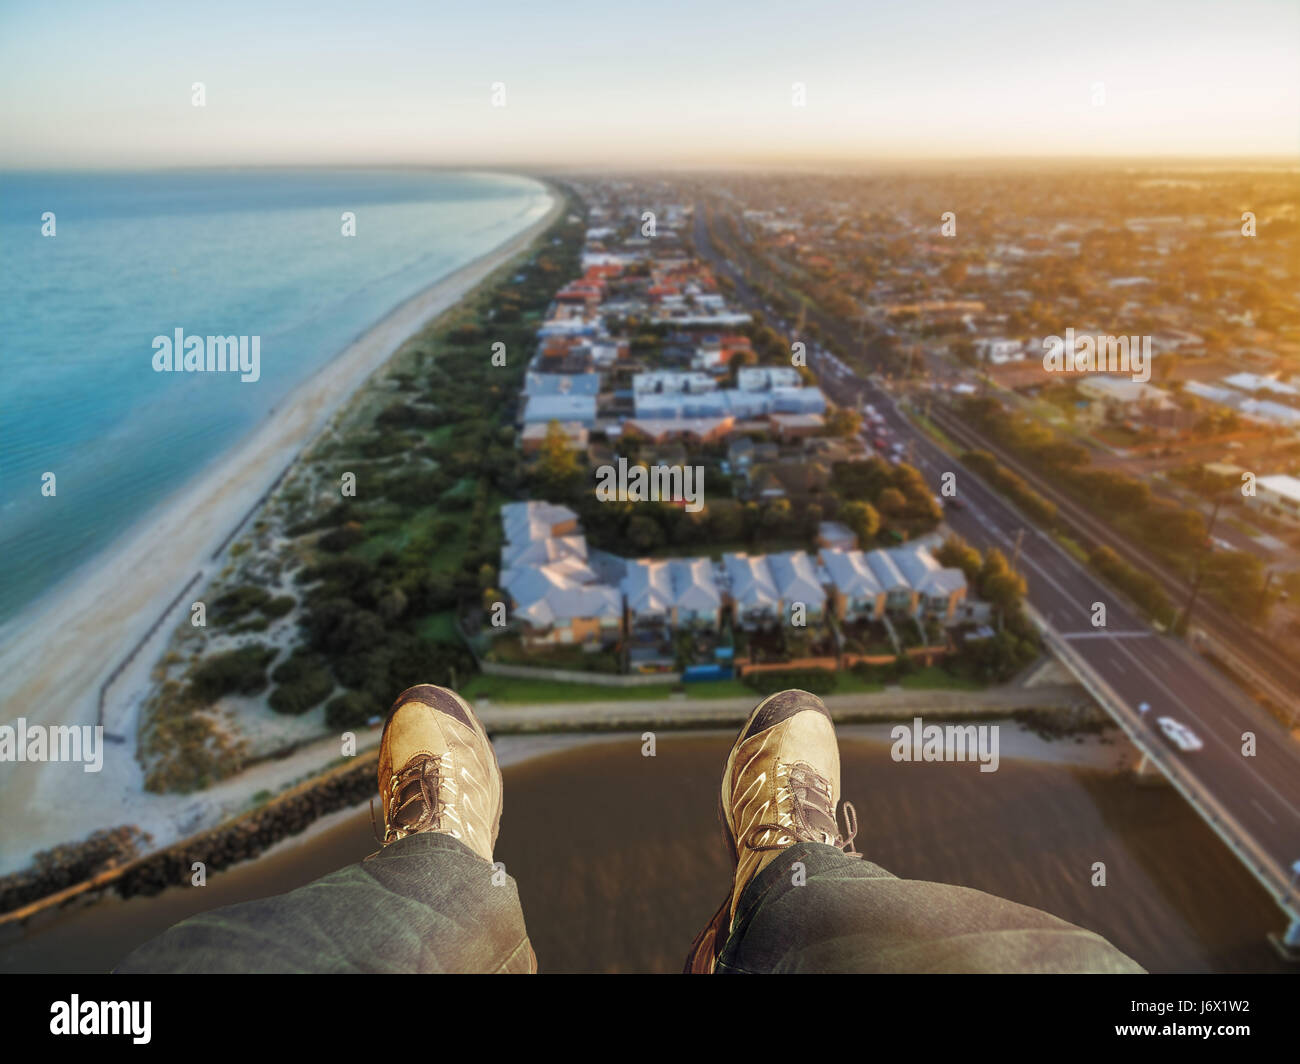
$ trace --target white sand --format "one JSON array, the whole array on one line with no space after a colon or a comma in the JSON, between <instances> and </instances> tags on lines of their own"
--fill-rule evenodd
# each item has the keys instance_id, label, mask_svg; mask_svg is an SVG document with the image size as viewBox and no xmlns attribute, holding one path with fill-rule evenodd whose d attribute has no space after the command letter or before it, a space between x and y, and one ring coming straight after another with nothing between
<instances>
[{"instance_id":1,"label":"white sand","mask_svg":"<svg viewBox=\"0 0 1300 1064\"><path fill-rule=\"evenodd\" d=\"M519 235L396 307L278 406L275 412L197 482L190 484L144 518L97 559L0 629L0 699L5 723L19 719L49 725L95 724L98 688L196 572L204 572L195 595L217 570L209 557L292 459L324 429L332 416L399 347L430 320L455 305L488 275L523 251L558 215L564 201L555 195L549 213ZM36 848L83 838L97 827L131 823L173 838L180 821L193 821L202 799L145 795L135 753L133 712L122 713L123 704L135 705L176 622L188 608L188 596L113 685L108 723L128 734L128 742L106 745L103 771L86 774L80 765L0 762L0 812L6 818L0 872L23 865Z\"/></svg>"}]
</instances>

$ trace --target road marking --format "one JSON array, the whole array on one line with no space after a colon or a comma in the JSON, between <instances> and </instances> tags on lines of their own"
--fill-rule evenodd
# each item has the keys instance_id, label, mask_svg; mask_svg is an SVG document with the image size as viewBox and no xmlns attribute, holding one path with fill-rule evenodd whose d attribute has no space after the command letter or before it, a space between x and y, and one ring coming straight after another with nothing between
<instances>
[{"instance_id":1,"label":"road marking","mask_svg":"<svg viewBox=\"0 0 1300 1064\"><path fill-rule=\"evenodd\" d=\"M1157 687L1162 689L1174 705L1179 706L1200 725L1211 738L1231 756L1236 756L1236 749L1217 736L1214 730L1207 727L1204 720L1194 712L1184 699L1179 697L1158 677L1151 672L1131 653L1123 642L1115 641L1114 646L1129 659L1140 673L1147 675ZM1266 789L1294 814L1300 817L1300 810L1275 788L1259 771L1248 765L1242 765L1244 771ZM1035 570L1068 601L1073 601L1073 596L1027 553L1021 553L1021 561ZM1201 776L1193 772L1192 777L1201 788L1214 795L1218 801L1226 803ZM994 529L995 535L1010 546L1012 539L999 529ZM1080 566L1077 571L1089 582L1096 585L1096 580ZM1231 700L1225 699L1231 709L1237 712L1242 712ZM1086 614L1087 610L1079 604L1079 611ZM1062 556L1068 557L1054 542Z\"/></svg>"},{"instance_id":2,"label":"road marking","mask_svg":"<svg viewBox=\"0 0 1300 1064\"><path fill-rule=\"evenodd\" d=\"M1255 799L1251 798L1251 803L1268 819L1270 823L1276 824L1275 818Z\"/></svg>"},{"instance_id":3,"label":"road marking","mask_svg":"<svg viewBox=\"0 0 1300 1064\"><path fill-rule=\"evenodd\" d=\"M1149 637L1153 635L1151 631L1135 630L1112 632L1106 629L1101 630L1065 633L1057 633L1067 640L1075 640L1101 638L1128 638Z\"/></svg>"},{"instance_id":4,"label":"road marking","mask_svg":"<svg viewBox=\"0 0 1300 1064\"><path fill-rule=\"evenodd\" d=\"M1112 657L1108 659L1115 668L1117 668L1122 675L1127 675L1127 670L1117 658Z\"/></svg>"}]
</instances>

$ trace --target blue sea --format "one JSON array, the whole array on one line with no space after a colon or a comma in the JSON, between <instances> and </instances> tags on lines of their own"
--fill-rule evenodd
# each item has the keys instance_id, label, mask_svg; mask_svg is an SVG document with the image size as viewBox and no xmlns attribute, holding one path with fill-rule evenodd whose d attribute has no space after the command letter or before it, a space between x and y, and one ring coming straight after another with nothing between
<instances>
[{"instance_id":1,"label":"blue sea","mask_svg":"<svg viewBox=\"0 0 1300 1064\"><path fill-rule=\"evenodd\" d=\"M0 602L1 623L92 559L150 509L226 454L286 396L395 305L502 243L545 214L550 202L543 185L526 178L491 174L361 170L126 173L0 173ZM154 336L171 336L177 327L187 334L260 336L260 381L244 384L236 373L156 373L152 365ZM345 210L356 215L356 237L340 235ZM57 494L42 496L42 476L55 472ZM55 236L41 235L44 212L54 213Z\"/></svg>"}]
</instances>

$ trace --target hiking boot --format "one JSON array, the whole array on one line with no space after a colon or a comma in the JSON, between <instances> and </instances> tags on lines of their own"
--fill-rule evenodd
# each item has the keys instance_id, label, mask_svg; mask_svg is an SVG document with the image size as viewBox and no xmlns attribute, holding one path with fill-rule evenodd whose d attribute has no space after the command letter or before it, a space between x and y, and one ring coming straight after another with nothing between
<instances>
[{"instance_id":1,"label":"hiking boot","mask_svg":"<svg viewBox=\"0 0 1300 1064\"><path fill-rule=\"evenodd\" d=\"M694 941L684 970L688 973L711 973L731 932L736 910L745 888L780 852L800 841L834 845L855 856L856 815L850 803L844 803L847 838L840 834L836 821L836 806L840 790L840 768L835 730L828 711L820 698L802 690L789 690L772 695L760 703L751 714L727 758L721 785L719 817L735 869L731 889L716 915Z\"/></svg>"},{"instance_id":2,"label":"hiking boot","mask_svg":"<svg viewBox=\"0 0 1300 1064\"><path fill-rule=\"evenodd\" d=\"M490 864L503 806L502 778L494 750L484 728L466 701L448 689L432 685L418 685L403 692L391 709L380 739L378 778L385 828L382 840L384 845L418 832L441 832L461 841Z\"/></svg>"}]
</instances>

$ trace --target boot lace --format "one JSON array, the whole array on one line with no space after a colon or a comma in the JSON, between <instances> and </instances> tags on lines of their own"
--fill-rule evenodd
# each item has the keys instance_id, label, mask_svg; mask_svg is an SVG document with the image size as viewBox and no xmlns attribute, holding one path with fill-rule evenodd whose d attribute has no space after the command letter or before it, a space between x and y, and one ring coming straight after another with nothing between
<instances>
[{"instance_id":1,"label":"boot lace","mask_svg":"<svg viewBox=\"0 0 1300 1064\"><path fill-rule=\"evenodd\" d=\"M384 834L380 837L375 818L373 797L370 802L371 826L377 840L384 845L418 832L439 829L444 811L441 795L443 779L441 758L430 754L418 754L390 777L389 790L390 795Z\"/></svg>"},{"instance_id":2,"label":"boot lace","mask_svg":"<svg viewBox=\"0 0 1300 1064\"><path fill-rule=\"evenodd\" d=\"M785 787L778 786L778 816L776 821L757 824L747 834L745 845L753 851L781 850L796 841L828 842L853 857L862 858L853 843L859 828L856 811L850 802L844 801L840 806L844 821L844 831L839 830L830 782L803 762L787 767L778 766L778 780L784 769ZM789 798L789 811L781 808L784 798ZM769 831L772 837L767 841L761 841Z\"/></svg>"}]
</instances>

